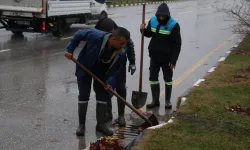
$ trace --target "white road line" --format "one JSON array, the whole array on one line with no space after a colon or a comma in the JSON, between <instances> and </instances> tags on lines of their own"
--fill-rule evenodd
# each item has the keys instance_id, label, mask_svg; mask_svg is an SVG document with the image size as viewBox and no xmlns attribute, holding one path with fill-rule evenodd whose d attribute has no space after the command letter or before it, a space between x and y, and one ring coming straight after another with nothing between
<instances>
[{"instance_id":1,"label":"white road line","mask_svg":"<svg viewBox=\"0 0 250 150\"><path fill-rule=\"evenodd\" d=\"M175 118L173 117L166 123L173 123L175 121L173 119Z\"/></svg>"},{"instance_id":2,"label":"white road line","mask_svg":"<svg viewBox=\"0 0 250 150\"><path fill-rule=\"evenodd\" d=\"M181 100L181 104L182 104L188 99L186 97L182 97Z\"/></svg>"},{"instance_id":3,"label":"white road line","mask_svg":"<svg viewBox=\"0 0 250 150\"><path fill-rule=\"evenodd\" d=\"M188 12L183 12L177 14L180 15L193 12L194 11L186 11Z\"/></svg>"},{"instance_id":4,"label":"white road line","mask_svg":"<svg viewBox=\"0 0 250 150\"><path fill-rule=\"evenodd\" d=\"M210 6L209 7L205 7L202 9L209 9L213 7Z\"/></svg>"},{"instance_id":5,"label":"white road line","mask_svg":"<svg viewBox=\"0 0 250 150\"><path fill-rule=\"evenodd\" d=\"M200 79L192 86L199 86L200 83L206 80L204 79Z\"/></svg>"},{"instance_id":6,"label":"white road line","mask_svg":"<svg viewBox=\"0 0 250 150\"><path fill-rule=\"evenodd\" d=\"M3 49L5 50L0 50L0 54L2 52L6 52L12 50L10 49Z\"/></svg>"},{"instance_id":7,"label":"white road line","mask_svg":"<svg viewBox=\"0 0 250 150\"><path fill-rule=\"evenodd\" d=\"M219 62L221 62L225 60L225 57L221 57L218 61Z\"/></svg>"},{"instance_id":8,"label":"white road line","mask_svg":"<svg viewBox=\"0 0 250 150\"><path fill-rule=\"evenodd\" d=\"M69 37L61 38L61 40L71 39L73 36Z\"/></svg>"},{"instance_id":9,"label":"white road line","mask_svg":"<svg viewBox=\"0 0 250 150\"><path fill-rule=\"evenodd\" d=\"M214 71L216 67L212 67L208 72L210 73Z\"/></svg>"},{"instance_id":10,"label":"white road line","mask_svg":"<svg viewBox=\"0 0 250 150\"><path fill-rule=\"evenodd\" d=\"M174 119L173 121L174 117L171 117L170 121L169 119L168 122L164 123L154 126L147 128L147 129L151 130L155 129L160 128L168 124L173 123Z\"/></svg>"},{"instance_id":11,"label":"white road line","mask_svg":"<svg viewBox=\"0 0 250 150\"><path fill-rule=\"evenodd\" d=\"M233 48L237 48L238 46L236 43L233 47Z\"/></svg>"},{"instance_id":12,"label":"white road line","mask_svg":"<svg viewBox=\"0 0 250 150\"><path fill-rule=\"evenodd\" d=\"M121 14L115 12L111 14L108 14L108 15L110 18L116 16L120 16Z\"/></svg>"}]
</instances>

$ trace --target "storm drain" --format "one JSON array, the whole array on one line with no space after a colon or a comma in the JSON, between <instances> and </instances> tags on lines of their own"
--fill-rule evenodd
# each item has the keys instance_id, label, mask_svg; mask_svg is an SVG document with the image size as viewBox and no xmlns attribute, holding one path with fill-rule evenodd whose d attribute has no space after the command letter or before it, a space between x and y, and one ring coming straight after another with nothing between
<instances>
[{"instance_id":1,"label":"storm drain","mask_svg":"<svg viewBox=\"0 0 250 150\"><path fill-rule=\"evenodd\" d=\"M138 130L140 127L141 126L131 125L126 125L126 127L121 128L117 130L113 136L113 137L117 137L119 140L121 144L121 146L122 144L124 148L128 147L129 144L130 146L131 142L133 142L135 140L140 133L140 131Z\"/></svg>"},{"instance_id":2,"label":"storm drain","mask_svg":"<svg viewBox=\"0 0 250 150\"><path fill-rule=\"evenodd\" d=\"M117 129L113 136L109 137L105 137L101 138L94 143L91 143L90 146L89 150L101 150L105 149L116 150L129 150L131 146L137 137L140 133L141 132L137 129L140 129L140 126L134 125L127 125L124 127Z\"/></svg>"},{"instance_id":3,"label":"storm drain","mask_svg":"<svg viewBox=\"0 0 250 150\"><path fill-rule=\"evenodd\" d=\"M112 136L117 137L120 139L130 138L134 138L140 134L138 133L140 133L138 129L140 128L140 126L132 125L126 125L128 126L118 129L114 135Z\"/></svg>"}]
</instances>

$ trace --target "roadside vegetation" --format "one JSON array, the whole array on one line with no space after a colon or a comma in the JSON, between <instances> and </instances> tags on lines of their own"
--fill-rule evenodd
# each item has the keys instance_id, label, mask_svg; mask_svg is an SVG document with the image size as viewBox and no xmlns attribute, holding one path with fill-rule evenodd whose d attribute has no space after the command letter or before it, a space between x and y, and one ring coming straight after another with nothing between
<instances>
[{"instance_id":1,"label":"roadside vegetation","mask_svg":"<svg viewBox=\"0 0 250 150\"><path fill-rule=\"evenodd\" d=\"M215 71L206 77L204 82L200 84L200 86L192 89L188 95L186 104L180 107L177 111L174 123L169 124L161 128L150 131L133 150L154 150L173 149L177 150L182 149L188 150L203 149L210 150L219 149L236 150L234 149L246 150L250 150L250 71L250 35L248 35L232 53L228 56L226 60L217 67Z\"/></svg>"},{"instance_id":2,"label":"roadside vegetation","mask_svg":"<svg viewBox=\"0 0 250 150\"><path fill-rule=\"evenodd\" d=\"M233 32L241 35L245 37L238 47L234 49L224 62L220 64L213 73L209 74L199 86L192 89L187 96L186 104L178 108L175 117L174 122L159 129L149 130L148 132L133 150L161 150L170 149L179 150L183 149L188 150L204 149L209 150L221 149L232 150L238 149L243 150L250 150L250 1L241 0L240 3L238 2L230 6L225 6L221 9L217 9L227 14L232 19L236 20L237 24L232 26Z\"/></svg>"}]
</instances>

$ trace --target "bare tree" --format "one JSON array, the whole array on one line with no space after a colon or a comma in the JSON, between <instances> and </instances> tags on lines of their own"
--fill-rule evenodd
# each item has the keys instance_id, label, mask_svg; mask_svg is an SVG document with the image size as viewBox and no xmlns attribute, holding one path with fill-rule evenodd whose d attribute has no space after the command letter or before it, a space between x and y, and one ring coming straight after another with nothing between
<instances>
[{"instance_id":1,"label":"bare tree","mask_svg":"<svg viewBox=\"0 0 250 150\"><path fill-rule=\"evenodd\" d=\"M224 4L223 8L217 8L218 11L226 13L230 18L237 21L237 24L235 25L233 25L233 32L238 34L245 35L249 35L250 33L250 0L235 0L233 4L225 6Z\"/></svg>"}]
</instances>

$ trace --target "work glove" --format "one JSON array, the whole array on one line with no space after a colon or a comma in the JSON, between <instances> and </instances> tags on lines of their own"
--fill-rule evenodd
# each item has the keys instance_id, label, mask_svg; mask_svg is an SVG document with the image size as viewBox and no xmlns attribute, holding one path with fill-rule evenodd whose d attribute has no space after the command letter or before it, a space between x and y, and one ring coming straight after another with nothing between
<instances>
[{"instance_id":1,"label":"work glove","mask_svg":"<svg viewBox=\"0 0 250 150\"><path fill-rule=\"evenodd\" d=\"M134 74L136 70L136 66L134 64L130 64L128 68L128 72L132 71L131 72L131 76L132 75Z\"/></svg>"}]
</instances>

